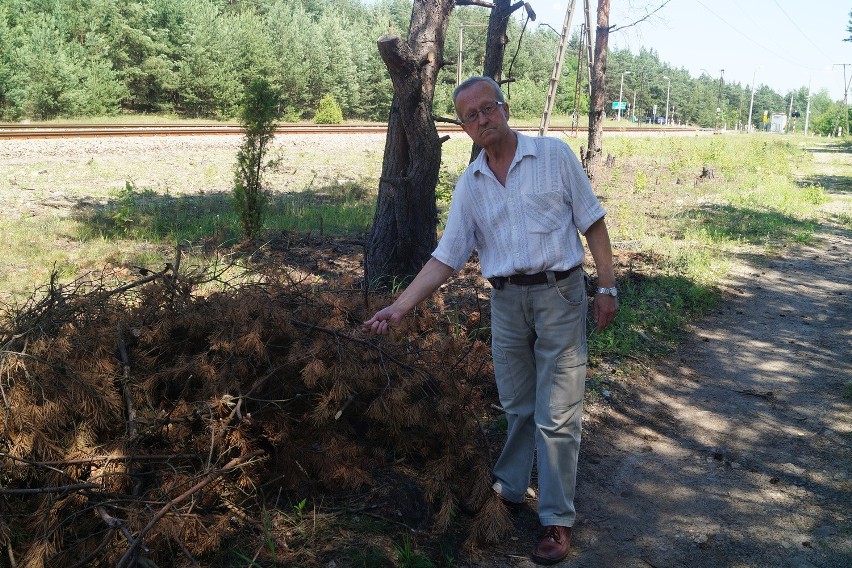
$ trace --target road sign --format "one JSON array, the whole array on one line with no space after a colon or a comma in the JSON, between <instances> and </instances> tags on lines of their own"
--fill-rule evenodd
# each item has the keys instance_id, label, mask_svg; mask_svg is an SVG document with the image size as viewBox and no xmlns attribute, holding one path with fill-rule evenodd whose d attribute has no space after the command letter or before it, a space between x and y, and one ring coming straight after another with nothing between
<instances>
[{"instance_id":1,"label":"road sign","mask_svg":"<svg viewBox=\"0 0 852 568\"><path fill-rule=\"evenodd\" d=\"M626 110L627 108L627 102L625 101L616 101L612 102L612 109L615 110Z\"/></svg>"}]
</instances>

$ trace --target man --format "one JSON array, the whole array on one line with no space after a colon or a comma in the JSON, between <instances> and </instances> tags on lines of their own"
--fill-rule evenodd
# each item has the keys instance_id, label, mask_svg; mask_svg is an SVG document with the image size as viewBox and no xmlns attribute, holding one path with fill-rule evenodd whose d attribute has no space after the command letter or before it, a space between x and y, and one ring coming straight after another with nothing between
<instances>
[{"instance_id":1,"label":"man","mask_svg":"<svg viewBox=\"0 0 852 568\"><path fill-rule=\"evenodd\" d=\"M594 301L594 320L600 333L613 319L618 309L610 241L602 209L576 156L564 142L554 138L531 138L508 128L509 108L497 83L488 77L472 77L458 86L452 95L456 112L466 133L483 149L458 180L444 233L432 257L395 301L363 324L364 330L381 335L461 268L476 248L483 275L492 282L492 350L497 388L508 422L507 440L493 471L495 492L507 502L523 503L536 453L539 492L538 515L544 530L531 558L538 563L553 564L567 557L575 517L574 496L587 356L585 275L582 269L584 251L577 231L584 234L595 263L599 286Z\"/></svg>"}]
</instances>

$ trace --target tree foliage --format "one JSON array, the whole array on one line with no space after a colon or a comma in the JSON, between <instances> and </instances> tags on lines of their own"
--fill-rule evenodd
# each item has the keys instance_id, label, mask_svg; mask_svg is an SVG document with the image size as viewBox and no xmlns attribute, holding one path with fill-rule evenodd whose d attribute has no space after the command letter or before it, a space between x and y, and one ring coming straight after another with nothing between
<instances>
[{"instance_id":1,"label":"tree foliage","mask_svg":"<svg viewBox=\"0 0 852 568\"><path fill-rule=\"evenodd\" d=\"M12 120L116 114L120 112L173 113L181 116L228 119L238 117L241 91L253 76L264 76L282 95L281 115L292 121L312 118L321 98L330 92L341 107L343 119L387 121L393 92L388 73L376 49L376 40L388 31L406 37L412 8L412 0L269 0L246 2L219 0L3 0L0 4L0 119ZM753 86L724 80L719 97L720 72L692 77L688 71L662 62L654 49L642 49L637 53L616 49L609 54L606 104L618 99L621 72L629 71L624 77L624 99L632 106L628 115L644 122L665 114L667 77L671 78L670 115L674 120L704 127L715 127L718 105L720 126L745 128ZM508 24L504 77L516 79L505 87L514 118L539 118L544 105L559 39L552 29L512 19ZM477 6L460 6L451 13L445 49L449 61L457 59L460 25L463 29L462 76L482 73L489 11ZM588 113L588 73L581 73L578 100L574 100L581 39L577 33L569 41L552 117ZM803 87L783 94L761 84L755 91L753 125L760 129L764 112L788 112L792 93L794 110L805 116L808 91ZM435 90L434 113L452 117L453 111L449 96L456 82L456 65L442 68ZM826 133L843 109L811 104L812 131Z\"/></svg>"},{"instance_id":2,"label":"tree foliage","mask_svg":"<svg viewBox=\"0 0 852 568\"><path fill-rule=\"evenodd\" d=\"M847 28L847 32L850 34L849 37L845 38L844 41L852 41L852 12L851 10L849 15L850 17Z\"/></svg>"}]
</instances>

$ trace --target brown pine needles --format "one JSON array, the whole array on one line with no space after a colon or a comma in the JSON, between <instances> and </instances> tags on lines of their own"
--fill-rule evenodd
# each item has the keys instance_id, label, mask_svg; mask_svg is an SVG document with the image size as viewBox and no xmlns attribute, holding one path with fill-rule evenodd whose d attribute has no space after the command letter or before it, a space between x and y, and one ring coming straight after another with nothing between
<instances>
[{"instance_id":1,"label":"brown pine needles","mask_svg":"<svg viewBox=\"0 0 852 568\"><path fill-rule=\"evenodd\" d=\"M413 529L443 533L453 527L457 501L474 494L487 502L468 533L476 540L488 541L507 530L487 498L491 457L482 423L483 391L491 392L491 371L486 344L467 336L459 323L449 326L437 304L426 308L389 339L369 338L358 331L367 314L363 291L341 292L283 269L237 278L218 268L177 276L170 267L134 281L107 273L60 287L55 281L19 309L6 311L0 324L0 546L5 557L25 566L90 565L129 566L143 556L163 566L208 564L238 549L275 562L320 557L304 552L313 543L310 531L294 530L309 509L316 520L353 509L345 503L360 502L358 510ZM401 501L411 503L411 517L398 514ZM477 312L469 323L480 327L483 316Z\"/></svg>"}]
</instances>

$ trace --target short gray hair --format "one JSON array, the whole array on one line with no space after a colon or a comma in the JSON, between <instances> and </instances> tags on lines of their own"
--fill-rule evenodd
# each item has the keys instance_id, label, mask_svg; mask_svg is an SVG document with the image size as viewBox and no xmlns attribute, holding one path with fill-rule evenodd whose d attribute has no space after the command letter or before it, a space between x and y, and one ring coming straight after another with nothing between
<instances>
[{"instance_id":1,"label":"short gray hair","mask_svg":"<svg viewBox=\"0 0 852 568\"><path fill-rule=\"evenodd\" d=\"M461 91L477 83L483 82L491 85L495 92L496 100L499 102L505 102L504 96L499 84L495 80L490 77L484 76L473 76L460 83L454 90L451 97L454 106L456 101L456 100Z\"/></svg>"}]
</instances>

